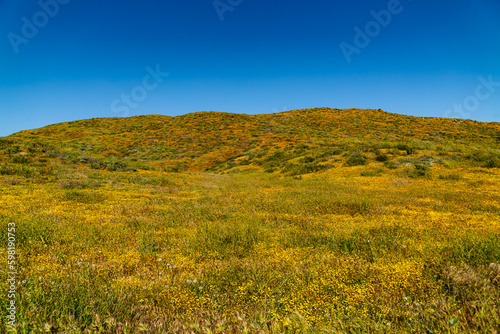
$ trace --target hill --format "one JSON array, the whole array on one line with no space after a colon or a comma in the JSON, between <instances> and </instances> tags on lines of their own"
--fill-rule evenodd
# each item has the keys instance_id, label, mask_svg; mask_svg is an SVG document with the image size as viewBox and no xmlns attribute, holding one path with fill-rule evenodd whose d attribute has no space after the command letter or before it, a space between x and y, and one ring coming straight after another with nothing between
<instances>
[{"instance_id":1,"label":"hill","mask_svg":"<svg viewBox=\"0 0 500 334\"><path fill-rule=\"evenodd\" d=\"M274 114L250 115L215 112L198 112L175 117L156 115L137 116L128 118L97 118L56 124L33 130L22 131L0 139L0 147L5 161L23 152L35 160L41 157L46 160L55 158L69 163L90 163L93 168L105 168L111 164L116 167L124 164L133 168L154 168L169 171L224 171L239 166L250 166L271 171L279 170L285 172L291 169L298 173L319 170L335 161L336 156L357 150L377 155L383 150L390 150L396 157L402 151L408 154L421 150L439 151L442 156L456 153L479 163L496 165L500 143L500 123L484 123L468 120L406 116L377 110L316 108L288 111ZM310 165L301 172L294 164L300 159Z\"/></svg>"},{"instance_id":2,"label":"hill","mask_svg":"<svg viewBox=\"0 0 500 334\"><path fill-rule=\"evenodd\" d=\"M9 284L0 284L0 304L4 317L15 313L18 333L390 333L496 333L500 327L500 180L499 123L483 123L465 120L412 117L375 110L319 108L261 115L202 112L173 117L153 115L124 118L100 118L57 124L0 138L0 230L0 240L4 264L9 260Z\"/></svg>"}]
</instances>

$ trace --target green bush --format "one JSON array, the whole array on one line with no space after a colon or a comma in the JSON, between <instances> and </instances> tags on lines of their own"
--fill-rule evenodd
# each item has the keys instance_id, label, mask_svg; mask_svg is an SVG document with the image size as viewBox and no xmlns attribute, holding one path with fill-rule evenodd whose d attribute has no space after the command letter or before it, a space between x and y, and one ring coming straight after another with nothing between
<instances>
[{"instance_id":1,"label":"green bush","mask_svg":"<svg viewBox=\"0 0 500 334\"><path fill-rule=\"evenodd\" d=\"M362 154L358 151L355 151L351 153L345 163L345 166L349 166L350 167L352 166L367 165L367 161L368 159Z\"/></svg>"},{"instance_id":2,"label":"green bush","mask_svg":"<svg viewBox=\"0 0 500 334\"><path fill-rule=\"evenodd\" d=\"M16 154L20 152L20 147L18 146L12 146L3 150L3 154L9 155Z\"/></svg>"},{"instance_id":3,"label":"green bush","mask_svg":"<svg viewBox=\"0 0 500 334\"><path fill-rule=\"evenodd\" d=\"M105 169L109 171L136 171L136 168L128 166L128 165L121 161L107 161L103 162L93 162L90 164L90 168L95 169Z\"/></svg>"},{"instance_id":4,"label":"green bush","mask_svg":"<svg viewBox=\"0 0 500 334\"><path fill-rule=\"evenodd\" d=\"M2 149L6 148L12 144L13 142L10 140L4 138L0 138L0 149Z\"/></svg>"},{"instance_id":5,"label":"green bush","mask_svg":"<svg viewBox=\"0 0 500 334\"><path fill-rule=\"evenodd\" d=\"M25 155L21 154L20 155L16 155L12 156L11 160L13 163L20 164L26 164L30 163L30 161Z\"/></svg>"},{"instance_id":6,"label":"green bush","mask_svg":"<svg viewBox=\"0 0 500 334\"><path fill-rule=\"evenodd\" d=\"M80 156L76 158L77 162L82 163L88 164L90 163L94 163L98 160L95 159L83 156Z\"/></svg>"},{"instance_id":7,"label":"green bush","mask_svg":"<svg viewBox=\"0 0 500 334\"><path fill-rule=\"evenodd\" d=\"M120 161L113 161L115 162L110 162L106 163L106 169L109 171L126 171L127 169L127 165L124 163Z\"/></svg>"},{"instance_id":8,"label":"green bush","mask_svg":"<svg viewBox=\"0 0 500 334\"><path fill-rule=\"evenodd\" d=\"M491 155L487 158L485 163L484 163L483 167L490 168L500 168L500 157Z\"/></svg>"},{"instance_id":9,"label":"green bush","mask_svg":"<svg viewBox=\"0 0 500 334\"><path fill-rule=\"evenodd\" d=\"M388 155L384 154L378 154L375 159L380 162L385 162L389 160L389 159Z\"/></svg>"},{"instance_id":10,"label":"green bush","mask_svg":"<svg viewBox=\"0 0 500 334\"><path fill-rule=\"evenodd\" d=\"M286 173L289 175L294 176L312 173L331 168L334 166L327 164L320 164L316 162L304 163L295 163L291 162L289 163L288 163L283 167L281 171L282 173Z\"/></svg>"},{"instance_id":11,"label":"green bush","mask_svg":"<svg viewBox=\"0 0 500 334\"><path fill-rule=\"evenodd\" d=\"M472 153L465 156L465 159L471 161L473 165L488 168L500 168L500 154L495 152L496 153L490 153L483 151L481 151L477 150Z\"/></svg>"},{"instance_id":12,"label":"green bush","mask_svg":"<svg viewBox=\"0 0 500 334\"><path fill-rule=\"evenodd\" d=\"M398 163L397 163L393 161L388 161L384 162L384 164L387 168L392 169L397 169L398 167Z\"/></svg>"},{"instance_id":13,"label":"green bush","mask_svg":"<svg viewBox=\"0 0 500 334\"><path fill-rule=\"evenodd\" d=\"M424 163L415 163L414 168L409 171L408 174L409 177L423 177L430 176L430 167L428 164Z\"/></svg>"},{"instance_id":14,"label":"green bush","mask_svg":"<svg viewBox=\"0 0 500 334\"><path fill-rule=\"evenodd\" d=\"M412 145L408 144L398 144L397 147L398 150L405 151L407 155L410 155L418 153L418 151L416 147Z\"/></svg>"}]
</instances>

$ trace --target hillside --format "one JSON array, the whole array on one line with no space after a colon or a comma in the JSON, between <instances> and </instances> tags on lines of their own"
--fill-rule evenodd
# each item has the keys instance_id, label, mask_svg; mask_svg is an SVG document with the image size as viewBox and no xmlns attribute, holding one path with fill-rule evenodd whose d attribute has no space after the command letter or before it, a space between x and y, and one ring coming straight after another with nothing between
<instances>
[{"instance_id":1,"label":"hillside","mask_svg":"<svg viewBox=\"0 0 500 334\"><path fill-rule=\"evenodd\" d=\"M173 117L153 115L124 118L101 118L57 124L0 138L0 230L2 261L9 264L9 284L0 284L0 296L16 296L0 299L3 319L15 312L19 333L326 333L497 333L500 328L500 124L451 119L411 117L373 110L323 108L291 111L266 115L245 115L211 112L203 112ZM15 300L16 311L7 309Z\"/></svg>"},{"instance_id":2,"label":"hillside","mask_svg":"<svg viewBox=\"0 0 500 334\"><path fill-rule=\"evenodd\" d=\"M198 171L211 170L220 172L239 165L259 167L269 170L283 170L287 162L292 162L298 158L305 158L310 164L316 162L314 169L319 169L338 155L356 150L378 153L382 150L432 150L442 154L461 153L472 155L476 149L496 157L500 144L500 123L484 123L468 120L417 117L400 115L377 110L315 108L260 115L249 115L212 112L198 112L175 117L156 115L139 116L127 118L101 118L54 124L39 129L23 131L0 139L0 147L4 154L3 160L7 160L6 155L12 156L21 152L29 153L32 158L59 159L73 163L98 161L103 168L108 161L120 161L135 168L158 168L170 171Z\"/></svg>"}]
</instances>

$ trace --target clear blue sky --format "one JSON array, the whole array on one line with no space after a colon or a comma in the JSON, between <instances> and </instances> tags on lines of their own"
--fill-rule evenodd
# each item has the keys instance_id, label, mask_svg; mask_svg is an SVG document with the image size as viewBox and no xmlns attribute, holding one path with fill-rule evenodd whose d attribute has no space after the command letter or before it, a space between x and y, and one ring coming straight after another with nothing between
<instances>
[{"instance_id":1,"label":"clear blue sky","mask_svg":"<svg viewBox=\"0 0 500 334\"><path fill-rule=\"evenodd\" d=\"M0 136L59 122L86 118L152 114L176 115L206 110L253 114L312 107L351 108L379 108L396 113L425 116L469 118L482 121L500 121L500 2L496 0L461 1L441 0L342 1L322 0L216 0L188 0L40 0L0 0Z\"/></svg>"}]
</instances>

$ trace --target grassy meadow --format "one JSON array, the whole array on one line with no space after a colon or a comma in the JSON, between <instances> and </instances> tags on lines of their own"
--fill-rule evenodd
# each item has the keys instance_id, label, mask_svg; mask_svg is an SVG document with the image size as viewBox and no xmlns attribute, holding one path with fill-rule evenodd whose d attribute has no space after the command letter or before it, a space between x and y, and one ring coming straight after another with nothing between
<instances>
[{"instance_id":1,"label":"grassy meadow","mask_svg":"<svg viewBox=\"0 0 500 334\"><path fill-rule=\"evenodd\" d=\"M0 138L0 204L1 248L6 251L8 223L15 223L17 267L16 329L1 327L3 332L36 333L500 333L500 123L415 118L376 111L313 110L241 117L229 114L199 113L165 119L145 118L91 120L55 125ZM8 298L1 298L2 320L7 315ZM0 294L8 296L8 284L1 284Z\"/></svg>"}]
</instances>

